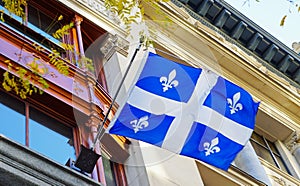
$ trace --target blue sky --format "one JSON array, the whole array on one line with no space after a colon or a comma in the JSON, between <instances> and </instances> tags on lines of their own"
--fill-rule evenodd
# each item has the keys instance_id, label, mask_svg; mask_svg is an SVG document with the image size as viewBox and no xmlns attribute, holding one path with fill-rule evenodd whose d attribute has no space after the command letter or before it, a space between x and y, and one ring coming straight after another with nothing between
<instances>
[{"instance_id":1,"label":"blue sky","mask_svg":"<svg viewBox=\"0 0 300 186\"><path fill-rule=\"evenodd\" d=\"M232 6L252 20L264 29L286 45L291 48L293 42L300 42L300 13L295 6L290 3L291 0L259 0L259 3L255 0L246 0L246 4L244 0L224 0ZM288 15L287 16L284 27L280 26L280 21L284 15ZM293 1L300 4L300 1Z\"/></svg>"}]
</instances>

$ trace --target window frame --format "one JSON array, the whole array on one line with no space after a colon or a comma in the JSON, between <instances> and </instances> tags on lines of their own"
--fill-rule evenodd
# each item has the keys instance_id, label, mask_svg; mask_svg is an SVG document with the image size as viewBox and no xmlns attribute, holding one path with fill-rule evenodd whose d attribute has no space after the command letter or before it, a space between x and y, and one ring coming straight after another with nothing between
<instances>
[{"instance_id":1,"label":"window frame","mask_svg":"<svg viewBox=\"0 0 300 186\"><path fill-rule=\"evenodd\" d=\"M26 100L23 100L16 96L3 90L4 89L0 88L0 93L10 97L11 99L15 99L19 102L23 104L24 104L24 110L20 114L24 116L25 120L23 122L25 123L20 123L25 129L26 130L22 132L25 132L24 137L25 137L24 142L26 143L20 143L23 145L33 150L38 153L42 154L43 156L47 157L52 160L63 165L67 162L59 162L54 158L40 151L30 147L30 141L29 139L33 136L30 136L30 120L32 120L37 123L37 124L47 128L47 129L52 131L68 139L73 141L73 144L74 154L77 158L78 154L78 150L76 147L78 143L77 142L76 136L80 136L76 134L78 134L78 130L79 129L74 126L67 124L61 120L56 117L54 117L48 113L47 114L47 109L44 110L39 108L39 106L34 104L35 103L31 103L30 99ZM71 133L72 137L70 138L64 134L56 130L54 130L41 123L30 117L30 108L45 115L47 117L49 117L58 122L63 126L60 127L68 127L71 131ZM15 111L15 112L19 112L10 107L9 108ZM12 138L9 138L14 141L16 141ZM4 106L8 107L5 103ZM68 157L72 159L72 156Z\"/></svg>"},{"instance_id":2,"label":"window frame","mask_svg":"<svg viewBox=\"0 0 300 186\"><path fill-rule=\"evenodd\" d=\"M263 157L259 156L256 151L256 148L254 148L255 152L257 155L258 156L282 171L286 172L291 175L291 174L284 160L279 152L279 151L275 143L269 140L263 135L261 135L253 131L250 141L252 144L253 147L253 143L254 143L261 148L262 148L267 151L272 158L273 162L270 162ZM256 138L260 138L264 144L263 144L257 140L254 139L254 134ZM278 161L278 159L280 160L284 167L282 167ZM275 149L272 149L270 145L271 143Z\"/></svg>"},{"instance_id":3,"label":"window frame","mask_svg":"<svg viewBox=\"0 0 300 186\"><path fill-rule=\"evenodd\" d=\"M111 156L106 150L104 146L102 146L101 149L102 161L105 177L106 180L106 175L104 167L104 161L108 161L110 165L111 172L116 186L120 185L124 185L124 186L128 185L125 173L124 165L122 164L120 164L111 160ZM105 158L107 160L102 160Z\"/></svg>"}]
</instances>

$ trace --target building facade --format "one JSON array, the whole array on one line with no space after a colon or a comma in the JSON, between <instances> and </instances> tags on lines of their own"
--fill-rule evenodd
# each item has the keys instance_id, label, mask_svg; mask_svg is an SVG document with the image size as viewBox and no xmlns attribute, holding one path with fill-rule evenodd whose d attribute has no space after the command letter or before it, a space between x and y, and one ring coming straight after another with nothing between
<instances>
[{"instance_id":1,"label":"building facade","mask_svg":"<svg viewBox=\"0 0 300 186\"><path fill-rule=\"evenodd\" d=\"M128 35L120 20L105 8L103 1L97 0L30 0L25 8L26 20L16 16L5 9L1 0L1 10L4 21L0 21L0 77L1 83L0 110L2 121L0 127L0 185L137 185L221 185L300 185L300 58L297 54L223 1L201 0L197 1L175 0L158 4L163 14L157 13L155 8L142 0L145 11L145 17L154 45L147 49L174 61L197 67L208 68L247 90L257 101L261 101L255 129L250 141L236 158L227 172L218 169L193 159L176 155L148 144L123 137L105 134L101 135L101 141L93 145L98 131L107 115L108 120L102 126L106 128L117 109L117 105L124 101L141 63L145 60L146 50L139 50L134 60L131 68L118 94L118 87L129 63L138 44L138 38ZM101 155L91 173L85 172L74 165L81 152L81 144ZM64 29L69 32L56 38L53 34L60 28L71 23L74 25ZM29 81L44 90L42 95L32 86L28 86ZM117 93L116 103L110 110L110 105ZM88 59L92 60L94 69L90 69ZM140 28L134 28L134 36L138 34ZM67 68L68 73L63 72Z\"/></svg>"}]
</instances>

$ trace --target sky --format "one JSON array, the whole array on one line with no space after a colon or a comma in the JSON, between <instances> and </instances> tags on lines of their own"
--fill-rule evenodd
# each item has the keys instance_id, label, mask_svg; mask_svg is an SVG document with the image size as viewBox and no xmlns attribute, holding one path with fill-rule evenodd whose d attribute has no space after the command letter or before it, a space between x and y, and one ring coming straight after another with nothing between
<instances>
[{"instance_id":1,"label":"sky","mask_svg":"<svg viewBox=\"0 0 300 186\"><path fill-rule=\"evenodd\" d=\"M300 4L300 0L259 0L259 3L255 0L224 0L228 3L253 21L265 30L289 47L292 48L292 42L300 42L300 13L296 7L290 1ZM280 21L284 15L287 15L284 26L280 26Z\"/></svg>"}]
</instances>

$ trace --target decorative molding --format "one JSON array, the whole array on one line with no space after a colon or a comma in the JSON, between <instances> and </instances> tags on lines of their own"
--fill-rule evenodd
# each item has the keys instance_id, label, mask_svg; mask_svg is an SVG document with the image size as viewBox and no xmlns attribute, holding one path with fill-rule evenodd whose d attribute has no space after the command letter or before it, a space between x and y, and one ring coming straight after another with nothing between
<instances>
[{"instance_id":1,"label":"decorative molding","mask_svg":"<svg viewBox=\"0 0 300 186\"><path fill-rule=\"evenodd\" d=\"M126 57L127 57L128 53L129 46L129 42L126 40L116 35L108 34L103 42L103 43L100 47L100 51L102 52L106 60L109 60L113 54L117 51L118 52Z\"/></svg>"},{"instance_id":2,"label":"decorative molding","mask_svg":"<svg viewBox=\"0 0 300 186\"><path fill-rule=\"evenodd\" d=\"M289 184L287 184L286 180L282 178L276 177L278 176L270 175L269 176L269 177L281 186L292 186Z\"/></svg>"},{"instance_id":3,"label":"decorative molding","mask_svg":"<svg viewBox=\"0 0 300 186\"><path fill-rule=\"evenodd\" d=\"M88 8L90 10L100 15L104 15L110 19L112 21L118 25L120 25L120 20L117 15L112 12L108 10L107 9L104 4L104 1L98 0L75 0L78 2L82 4Z\"/></svg>"},{"instance_id":4,"label":"decorative molding","mask_svg":"<svg viewBox=\"0 0 300 186\"><path fill-rule=\"evenodd\" d=\"M300 54L300 42L293 42L292 45L293 50L298 54Z\"/></svg>"},{"instance_id":5,"label":"decorative molding","mask_svg":"<svg viewBox=\"0 0 300 186\"><path fill-rule=\"evenodd\" d=\"M285 142L285 144L287 147L291 152L292 153L298 148L300 148L300 131L296 131L294 132L289 136Z\"/></svg>"},{"instance_id":6,"label":"decorative molding","mask_svg":"<svg viewBox=\"0 0 300 186\"><path fill-rule=\"evenodd\" d=\"M105 104L104 107L103 114L106 115L109 109L110 105ZM109 114L108 112L108 119L111 120L113 119L114 115L113 111L111 110Z\"/></svg>"},{"instance_id":7,"label":"decorative molding","mask_svg":"<svg viewBox=\"0 0 300 186\"><path fill-rule=\"evenodd\" d=\"M210 43L207 45L214 52L220 65L225 64L222 69L222 74L230 80L234 80L238 84L248 87L253 95L263 102L268 102L267 108L263 111L273 116L274 112L270 113L269 109L271 105L275 112L280 122L289 127L289 128L293 128L294 124L297 124L299 119L296 114L298 110L293 108L297 106L299 102L299 89L291 84L288 80L274 71L269 69L267 65L261 60L251 53L246 51L241 45L234 41L224 34L218 32L218 29L213 29L212 27L205 24L205 20L202 20L201 17L197 16L197 20L194 24L190 23L190 25L185 25L185 20L179 20L175 17L170 16L175 24L184 25L180 28L188 30L185 33L185 37L189 39L189 33L191 33L197 37L203 37L204 42ZM191 43L195 43L197 41L191 41L188 43L183 43L179 40L180 35L176 33L183 33L183 30L179 29L175 32L170 31L170 38L172 38L174 43L176 42L177 46L181 46L185 51L189 51L191 58L198 58L198 61L202 61L202 63L207 63L202 66L208 66L211 68L215 67L210 62L209 55L203 55L204 57L198 55L202 50L197 50L198 53L195 53ZM234 63L249 73L248 77L254 76L258 81L244 81L245 75L241 78L239 73L234 74L239 70L230 67L229 63L223 63L227 59ZM175 51L172 45L172 51L175 54L184 58L186 54L182 51ZM261 88L278 92L281 94L272 94L270 97L270 91L262 92ZM281 103L276 102L278 98L283 99L285 103L281 102ZM187 60L189 64L196 64ZM169 3L176 1L177 0L173 0ZM165 46L163 47L168 48L169 46ZM273 100L269 101L271 97ZM199 67L199 64L195 65ZM195 29L192 28L193 25Z\"/></svg>"},{"instance_id":8,"label":"decorative molding","mask_svg":"<svg viewBox=\"0 0 300 186\"><path fill-rule=\"evenodd\" d=\"M74 92L77 96L81 93L85 91L81 88L81 87L79 83L76 81L74 81L73 86L74 84L73 88Z\"/></svg>"},{"instance_id":9,"label":"decorative molding","mask_svg":"<svg viewBox=\"0 0 300 186\"><path fill-rule=\"evenodd\" d=\"M234 38L227 34L217 27L214 23L207 20L207 18L202 16L198 13L194 11L191 7L186 5L187 4L183 2L178 0L171 0L170 2L174 4L180 8L185 10L189 15L201 23L202 25L207 27L223 36L224 36L225 39L231 43L235 44L241 48L243 50L250 55L254 55L252 54L254 53L244 46ZM291 85L297 87L299 90L299 84L285 75L280 73L279 71L267 62L262 58L258 56L254 56L259 62L266 66L269 70L274 72L286 79ZM277 39L272 36L268 33L261 29L257 27L254 28L259 30L257 31L260 32L264 35L267 35L271 40L275 40L277 45L280 45L277 43ZM235 16L239 17L240 15L239 13L234 11L235 10L229 10L231 13L238 14ZM227 3L221 2L217 2L224 6ZM289 48L285 46L280 46L284 48L291 51ZM216 3L213 0L212 3ZM227 8L223 8L226 9L228 10L228 6Z\"/></svg>"},{"instance_id":10,"label":"decorative molding","mask_svg":"<svg viewBox=\"0 0 300 186\"><path fill-rule=\"evenodd\" d=\"M279 169L274 165L263 159L259 157L260 162L266 171L267 175L271 181L271 177L274 176L279 177L284 180L292 186L299 186L300 184L300 180L295 177L294 177L286 172Z\"/></svg>"},{"instance_id":11,"label":"decorative molding","mask_svg":"<svg viewBox=\"0 0 300 186\"><path fill-rule=\"evenodd\" d=\"M88 120L85 124L85 126L89 127L92 133L97 133L98 126L99 126L102 121L98 115L96 111L92 111L92 113L90 115Z\"/></svg>"},{"instance_id":12,"label":"decorative molding","mask_svg":"<svg viewBox=\"0 0 300 186\"><path fill-rule=\"evenodd\" d=\"M286 186L293 186L289 183L287 183L287 180L283 179L285 178L274 176L276 175L267 175L276 183L278 183L275 185Z\"/></svg>"},{"instance_id":13,"label":"decorative molding","mask_svg":"<svg viewBox=\"0 0 300 186\"><path fill-rule=\"evenodd\" d=\"M83 18L77 15L75 15L74 20L76 25L80 25L83 20Z\"/></svg>"}]
</instances>

